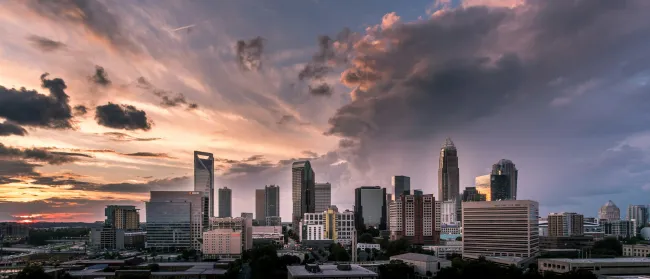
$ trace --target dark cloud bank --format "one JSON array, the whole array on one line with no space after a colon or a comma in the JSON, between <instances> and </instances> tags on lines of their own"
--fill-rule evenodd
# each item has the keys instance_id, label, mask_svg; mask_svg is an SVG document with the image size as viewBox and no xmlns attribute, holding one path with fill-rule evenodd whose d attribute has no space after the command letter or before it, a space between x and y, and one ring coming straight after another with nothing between
<instances>
[{"instance_id":1,"label":"dark cloud bank","mask_svg":"<svg viewBox=\"0 0 650 279\"><path fill-rule=\"evenodd\" d=\"M44 52L51 52L59 50L64 49L67 47L64 43L47 38L35 35L32 35L27 38L30 43L33 46Z\"/></svg>"},{"instance_id":2,"label":"dark cloud bank","mask_svg":"<svg viewBox=\"0 0 650 279\"><path fill-rule=\"evenodd\" d=\"M153 123L147 117L146 112L139 110L135 107L131 105L115 104L109 102L109 104L97 106L95 110L95 118L98 124L109 128L131 130L142 130L146 131L151 129Z\"/></svg>"}]
</instances>

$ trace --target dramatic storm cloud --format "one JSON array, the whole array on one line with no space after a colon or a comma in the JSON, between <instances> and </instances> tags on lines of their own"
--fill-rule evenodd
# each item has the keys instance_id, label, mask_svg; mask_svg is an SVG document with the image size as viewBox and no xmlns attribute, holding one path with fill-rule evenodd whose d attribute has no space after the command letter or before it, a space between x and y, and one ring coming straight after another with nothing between
<instances>
[{"instance_id":1,"label":"dramatic storm cloud","mask_svg":"<svg viewBox=\"0 0 650 279\"><path fill-rule=\"evenodd\" d=\"M59 152L51 151L40 148L32 148L20 149L6 146L0 143L0 158L10 159L15 158L37 161L38 162L44 162L53 165L59 165L74 162L79 160L82 158L92 158L92 156L81 153Z\"/></svg>"},{"instance_id":2,"label":"dramatic storm cloud","mask_svg":"<svg viewBox=\"0 0 650 279\"><path fill-rule=\"evenodd\" d=\"M23 128L19 126L9 122L4 122L0 123L0 136L7 136L12 135L23 136L29 133Z\"/></svg>"},{"instance_id":3,"label":"dramatic storm cloud","mask_svg":"<svg viewBox=\"0 0 650 279\"><path fill-rule=\"evenodd\" d=\"M147 117L146 112L139 110L135 107L131 105L124 105L108 103L109 104L97 106L95 112L96 110L95 118L98 124L104 126L116 129L135 130L141 129L146 131L151 129L152 123Z\"/></svg>"}]
</instances>

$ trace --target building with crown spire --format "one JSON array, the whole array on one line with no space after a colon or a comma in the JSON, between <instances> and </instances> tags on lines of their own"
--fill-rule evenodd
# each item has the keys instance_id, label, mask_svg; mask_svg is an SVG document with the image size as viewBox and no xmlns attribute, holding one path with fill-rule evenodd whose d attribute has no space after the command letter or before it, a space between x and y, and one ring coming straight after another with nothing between
<instances>
[{"instance_id":1,"label":"building with crown spire","mask_svg":"<svg viewBox=\"0 0 650 279\"><path fill-rule=\"evenodd\" d=\"M600 220L611 221L615 221L620 220L620 209L612 202L614 201L609 200L606 204L601 207L599 211L599 218Z\"/></svg>"},{"instance_id":2,"label":"building with crown spire","mask_svg":"<svg viewBox=\"0 0 650 279\"><path fill-rule=\"evenodd\" d=\"M459 201L459 171L457 150L453 142L450 138L447 138L440 151L438 175L438 199L441 201L452 201L450 200Z\"/></svg>"}]
</instances>

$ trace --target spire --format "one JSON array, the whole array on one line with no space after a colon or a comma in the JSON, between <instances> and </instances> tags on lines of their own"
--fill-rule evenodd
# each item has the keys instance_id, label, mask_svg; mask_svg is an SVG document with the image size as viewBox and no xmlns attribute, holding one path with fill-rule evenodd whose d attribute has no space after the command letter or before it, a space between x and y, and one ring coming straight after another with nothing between
<instances>
[{"instance_id":1,"label":"spire","mask_svg":"<svg viewBox=\"0 0 650 279\"><path fill-rule=\"evenodd\" d=\"M452 140L448 137L447 139L446 137L445 144L443 145L443 149L455 149L455 146Z\"/></svg>"}]
</instances>

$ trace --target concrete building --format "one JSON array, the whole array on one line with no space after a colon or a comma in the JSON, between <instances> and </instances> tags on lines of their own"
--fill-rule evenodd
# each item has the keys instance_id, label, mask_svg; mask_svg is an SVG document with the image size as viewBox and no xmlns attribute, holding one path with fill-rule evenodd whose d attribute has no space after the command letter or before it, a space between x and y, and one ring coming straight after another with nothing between
<instances>
[{"instance_id":1,"label":"concrete building","mask_svg":"<svg viewBox=\"0 0 650 279\"><path fill-rule=\"evenodd\" d=\"M116 271L107 272L103 270L108 264L112 267L118 267L125 264L123 260L121 264L111 262L103 264L96 264L80 270L70 270L69 272L72 278L80 278L84 279L93 278L141 278L164 279L174 279L203 278L208 279L219 278L223 278L226 273L226 266L222 266L223 268L216 267L214 262L161 262L155 263L159 266L160 270L155 272L150 271L149 267L150 263L144 263L132 269L126 270L119 269ZM104 260L99 263L104 263Z\"/></svg>"},{"instance_id":2,"label":"concrete building","mask_svg":"<svg viewBox=\"0 0 650 279\"><path fill-rule=\"evenodd\" d=\"M124 230L120 229L115 229L109 226L105 226L100 228L92 228L89 235L90 241L90 246L97 249L109 249L107 250L123 249L125 248L124 239Z\"/></svg>"},{"instance_id":3,"label":"concrete building","mask_svg":"<svg viewBox=\"0 0 650 279\"><path fill-rule=\"evenodd\" d=\"M606 236L613 236L619 238L628 238L636 235L635 221L619 220L614 220L612 221L604 221L600 223L602 230Z\"/></svg>"},{"instance_id":4,"label":"concrete building","mask_svg":"<svg viewBox=\"0 0 650 279\"><path fill-rule=\"evenodd\" d=\"M124 248L129 249L140 249L145 248L146 238L146 232L144 231L131 231L129 232L124 232Z\"/></svg>"},{"instance_id":5,"label":"concrete building","mask_svg":"<svg viewBox=\"0 0 650 279\"><path fill-rule=\"evenodd\" d=\"M116 229L131 231L140 230L140 218L138 210L135 206L123 205L108 205L105 209L105 214L106 218L105 223L110 226Z\"/></svg>"},{"instance_id":6,"label":"concrete building","mask_svg":"<svg viewBox=\"0 0 650 279\"><path fill-rule=\"evenodd\" d=\"M288 275L287 279L300 279L304 278L315 279L335 278L358 279L375 279L379 277L377 273L373 272L358 265L353 264L327 265L308 264L303 266L287 266Z\"/></svg>"},{"instance_id":7,"label":"concrete building","mask_svg":"<svg viewBox=\"0 0 650 279\"><path fill-rule=\"evenodd\" d=\"M452 234L454 235L461 234L461 227L460 222L456 222L456 223L447 224L445 223L441 224L440 234Z\"/></svg>"},{"instance_id":8,"label":"concrete building","mask_svg":"<svg viewBox=\"0 0 650 279\"><path fill-rule=\"evenodd\" d=\"M440 210L435 212L440 215L440 224L455 224L460 221L457 215L458 202L453 200L448 201L436 201L439 205ZM435 207L438 208L438 205Z\"/></svg>"},{"instance_id":9,"label":"concrete building","mask_svg":"<svg viewBox=\"0 0 650 279\"><path fill-rule=\"evenodd\" d=\"M407 253L389 257L392 260L399 260L413 266L415 271L418 274L424 275L430 272L434 278L442 268L451 267L451 261L433 256L424 254L412 253Z\"/></svg>"},{"instance_id":10,"label":"concrete building","mask_svg":"<svg viewBox=\"0 0 650 279\"><path fill-rule=\"evenodd\" d=\"M205 214L209 217L214 217L214 201L215 203L214 194L214 158L212 153L203 152L199 151L194 151L194 191L202 192L207 197L209 206L208 210Z\"/></svg>"},{"instance_id":11,"label":"concrete building","mask_svg":"<svg viewBox=\"0 0 650 279\"><path fill-rule=\"evenodd\" d=\"M590 248L594 246L594 240L592 236L573 235L575 236L539 236L539 246L540 250L565 249L578 249L578 250Z\"/></svg>"},{"instance_id":12,"label":"concrete building","mask_svg":"<svg viewBox=\"0 0 650 279\"><path fill-rule=\"evenodd\" d=\"M508 185L509 193L506 194L508 197L503 199L516 200L517 198L517 187L518 171L514 163L510 160L505 159L501 159L501 160L492 166L492 175L505 175L507 182L503 182L499 181L502 185ZM499 180L502 178L496 178Z\"/></svg>"},{"instance_id":13,"label":"concrete building","mask_svg":"<svg viewBox=\"0 0 650 279\"><path fill-rule=\"evenodd\" d=\"M411 193L410 184L410 177L406 176L398 175L400 176L393 176L392 178L392 182L391 184L393 188L393 198L396 198L403 194L408 195L412 194Z\"/></svg>"},{"instance_id":14,"label":"concrete building","mask_svg":"<svg viewBox=\"0 0 650 279\"><path fill-rule=\"evenodd\" d=\"M449 256L453 254L461 255L462 253L462 242L459 242L459 243L451 245L440 245L426 246L422 246L423 250L432 251L436 257L437 257L441 259L446 259L448 255Z\"/></svg>"},{"instance_id":15,"label":"concrete building","mask_svg":"<svg viewBox=\"0 0 650 279\"><path fill-rule=\"evenodd\" d=\"M328 210L320 213L305 213L301 226L302 230L301 239L310 240L315 240L329 239L344 245L350 245L356 232L355 227L355 213L350 211L339 212L335 206L331 206ZM318 238L322 231L322 238L318 239Z\"/></svg>"},{"instance_id":16,"label":"concrete building","mask_svg":"<svg viewBox=\"0 0 650 279\"><path fill-rule=\"evenodd\" d=\"M484 175L475 177L475 188L480 195L485 196L485 201L491 201L492 196L491 191L491 183L490 179L491 175L487 174L488 175Z\"/></svg>"},{"instance_id":17,"label":"concrete building","mask_svg":"<svg viewBox=\"0 0 650 279\"><path fill-rule=\"evenodd\" d=\"M327 183L316 183L315 186L315 212L321 212L326 211L331 204L331 185L328 181Z\"/></svg>"},{"instance_id":18,"label":"concrete building","mask_svg":"<svg viewBox=\"0 0 650 279\"><path fill-rule=\"evenodd\" d=\"M458 156L456 147L450 138L447 138L445 143L440 150L439 166L438 173L438 197L440 201L459 200L459 177Z\"/></svg>"},{"instance_id":19,"label":"concrete building","mask_svg":"<svg viewBox=\"0 0 650 279\"><path fill-rule=\"evenodd\" d=\"M355 222L357 226L357 230L363 230L368 226L374 227L380 230L386 230L386 189L379 186L363 186L355 189L355 203L354 208L355 218Z\"/></svg>"},{"instance_id":20,"label":"concrete building","mask_svg":"<svg viewBox=\"0 0 650 279\"><path fill-rule=\"evenodd\" d=\"M262 240L267 240L276 241L279 243L284 243L284 236L282 232L282 226L255 226L251 229L253 230L252 235L254 241L264 239Z\"/></svg>"},{"instance_id":21,"label":"concrete building","mask_svg":"<svg viewBox=\"0 0 650 279\"><path fill-rule=\"evenodd\" d=\"M538 267L540 272L568 273L568 272L576 270L587 270L597 275L625 275L646 274L650 274L650 258L605 258L583 259L573 259L558 258L554 259L538 259Z\"/></svg>"},{"instance_id":22,"label":"concrete building","mask_svg":"<svg viewBox=\"0 0 650 279\"><path fill-rule=\"evenodd\" d=\"M440 241L440 232L436 230L435 197L431 194L419 196L411 195L403 195L391 203L391 222L390 227L391 235L391 239L394 240L405 238L415 245L437 245Z\"/></svg>"},{"instance_id":23,"label":"concrete building","mask_svg":"<svg viewBox=\"0 0 650 279\"><path fill-rule=\"evenodd\" d=\"M548 236L552 237L561 236L575 236L584 235L584 216L580 214L567 212L561 213L552 213L548 215Z\"/></svg>"},{"instance_id":24,"label":"concrete building","mask_svg":"<svg viewBox=\"0 0 650 279\"><path fill-rule=\"evenodd\" d=\"M210 230L203 233L203 244L202 251L203 257L207 259L224 258L237 258L241 257L242 249L242 231L234 231L231 229L213 229L215 230Z\"/></svg>"},{"instance_id":25,"label":"concrete building","mask_svg":"<svg viewBox=\"0 0 650 279\"><path fill-rule=\"evenodd\" d=\"M248 250L253 248L253 232L252 219L240 217L224 217L222 218L218 217L210 218L209 230L226 229L233 231L241 232L241 244L242 250Z\"/></svg>"},{"instance_id":26,"label":"concrete building","mask_svg":"<svg viewBox=\"0 0 650 279\"><path fill-rule=\"evenodd\" d=\"M0 224L0 235L4 236L5 240L17 240L25 238L29 235L29 228L23 224L12 222L4 222Z\"/></svg>"},{"instance_id":27,"label":"concrete building","mask_svg":"<svg viewBox=\"0 0 650 279\"><path fill-rule=\"evenodd\" d=\"M281 225L282 221L280 216L267 216L264 223L265 223L266 226L277 226Z\"/></svg>"},{"instance_id":28,"label":"concrete building","mask_svg":"<svg viewBox=\"0 0 650 279\"><path fill-rule=\"evenodd\" d=\"M620 220L620 210L610 199L606 204L601 207L599 211L599 218L600 220L613 221Z\"/></svg>"},{"instance_id":29,"label":"concrete building","mask_svg":"<svg viewBox=\"0 0 650 279\"><path fill-rule=\"evenodd\" d=\"M365 250L366 248L372 250L380 250L380 244L374 243L357 243L356 246L357 249Z\"/></svg>"},{"instance_id":30,"label":"concrete building","mask_svg":"<svg viewBox=\"0 0 650 279\"><path fill-rule=\"evenodd\" d=\"M635 226L636 228L640 228L644 227L648 224L649 216L648 211L648 207L645 205L629 205L627 211L626 220L635 222Z\"/></svg>"},{"instance_id":31,"label":"concrete building","mask_svg":"<svg viewBox=\"0 0 650 279\"><path fill-rule=\"evenodd\" d=\"M292 223L294 228L298 228L301 219L305 213L315 213L315 173L309 161L297 161L292 164Z\"/></svg>"},{"instance_id":32,"label":"concrete building","mask_svg":"<svg viewBox=\"0 0 650 279\"><path fill-rule=\"evenodd\" d=\"M528 200L507 200L503 201L471 202L463 203L462 211L463 237L463 257L476 258L480 256L500 256L530 258L539 254L539 234L538 224L539 206L537 202Z\"/></svg>"},{"instance_id":33,"label":"concrete building","mask_svg":"<svg viewBox=\"0 0 650 279\"><path fill-rule=\"evenodd\" d=\"M255 219L260 226L265 226L266 214L266 204L265 189L256 189L255 192Z\"/></svg>"},{"instance_id":34,"label":"concrete building","mask_svg":"<svg viewBox=\"0 0 650 279\"><path fill-rule=\"evenodd\" d=\"M650 257L650 245L644 244L638 244L634 245L624 244L623 247L623 256L626 257Z\"/></svg>"},{"instance_id":35,"label":"concrete building","mask_svg":"<svg viewBox=\"0 0 650 279\"><path fill-rule=\"evenodd\" d=\"M218 188L219 206L218 204L219 212L218 217L224 218L225 217L232 217L232 190L226 187Z\"/></svg>"},{"instance_id":36,"label":"concrete building","mask_svg":"<svg viewBox=\"0 0 650 279\"><path fill-rule=\"evenodd\" d=\"M477 201L486 201L486 196L480 193L479 192L476 187L466 187L462 195L462 201L464 202Z\"/></svg>"},{"instance_id":37,"label":"concrete building","mask_svg":"<svg viewBox=\"0 0 650 279\"><path fill-rule=\"evenodd\" d=\"M146 247L161 250L171 250L191 248L198 250L201 249L201 239L203 230L207 225L206 214L209 210L209 199L204 193L196 191L150 191L150 201L146 203L147 227L147 240Z\"/></svg>"}]
</instances>

